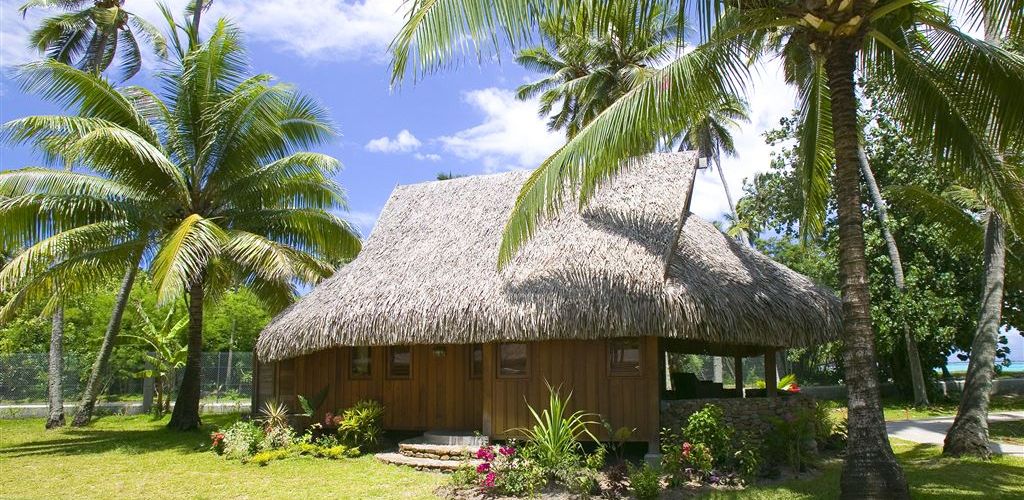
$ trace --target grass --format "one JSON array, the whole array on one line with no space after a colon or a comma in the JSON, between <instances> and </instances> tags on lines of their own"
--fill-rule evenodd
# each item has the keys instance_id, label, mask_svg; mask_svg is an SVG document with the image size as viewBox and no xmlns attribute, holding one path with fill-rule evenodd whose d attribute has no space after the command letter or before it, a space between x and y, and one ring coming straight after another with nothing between
<instances>
[{"instance_id":1,"label":"grass","mask_svg":"<svg viewBox=\"0 0 1024 500\"><path fill-rule=\"evenodd\" d=\"M976 459L954 459L941 456L941 450L935 446L914 443L893 439L892 444L909 482L913 499L1001 498L1016 499L1024 497L1024 458L998 457L988 461ZM796 479L775 484L753 487L739 492L715 493L707 498L726 499L731 498L775 500L830 498L837 498L841 463L837 460L825 464L820 475L806 480Z\"/></svg>"},{"instance_id":2,"label":"grass","mask_svg":"<svg viewBox=\"0 0 1024 500\"><path fill-rule=\"evenodd\" d=\"M207 451L208 432L182 433L164 430L164 422L142 416L101 418L90 428L44 432L42 419L0 420L0 498L45 498L55 491L86 498L431 498L445 477L381 464L370 456L335 461L298 457L277 461L263 467L226 460ZM893 440L893 445L907 475L915 498L933 499L962 498L1024 498L1024 458L999 457L989 461L943 458L938 447ZM841 462L834 460L825 463L820 474L751 488L743 491L712 493L710 498L779 499L837 498ZM206 415L208 428L226 425L238 417L233 415ZM1020 433L1020 426L1007 431Z\"/></svg>"},{"instance_id":3,"label":"grass","mask_svg":"<svg viewBox=\"0 0 1024 500\"><path fill-rule=\"evenodd\" d=\"M885 420L890 421L909 420L953 416L957 413L958 402L954 401L934 403L922 408L913 406L904 402L884 402L884 408ZM991 399L989 412L1012 411L1024 411L1024 397L1014 396L996 396Z\"/></svg>"},{"instance_id":4,"label":"grass","mask_svg":"<svg viewBox=\"0 0 1024 500\"><path fill-rule=\"evenodd\" d=\"M0 498L48 498L55 492L86 498L431 498L434 490L444 479L439 476L381 464L371 456L336 461L301 457L291 458L260 467L227 460L208 451L209 433L215 426L226 426L236 419L237 415L204 415L208 427L204 432L182 433L164 429L165 420L156 421L146 416L100 418L89 428L52 431L43 431L43 419L0 420Z\"/></svg>"},{"instance_id":5,"label":"grass","mask_svg":"<svg viewBox=\"0 0 1024 500\"><path fill-rule=\"evenodd\" d=\"M989 423L989 431L990 439L1017 445L1024 445L1024 420L993 422Z\"/></svg>"}]
</instances>

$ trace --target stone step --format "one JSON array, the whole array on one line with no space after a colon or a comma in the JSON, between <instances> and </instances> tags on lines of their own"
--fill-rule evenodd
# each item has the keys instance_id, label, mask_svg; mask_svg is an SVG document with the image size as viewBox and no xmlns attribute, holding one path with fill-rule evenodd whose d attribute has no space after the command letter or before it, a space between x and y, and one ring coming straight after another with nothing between
<instances>
[{"instance_id":1,"label":"stone step","mask_svg":"<svg viewBox=\"0 0 1024 500\"><path fill-rule=\"evenodd\" d=\"M395 465L406 466L415 468L416 470L438 472L451 472L455 470L462 464L467 462L475 467L483 462L479 460L441 460L430 458L411 457L398 453L381 453L374 456L383 463Z\"/></svg>"},{"instance_id":2,"label":"stone step","mask_svg":"<svg viewBox=\"0 0 1024 500\"><path fill-rule=\"evenodd\" d=\"M480 446L451 445L443 444L434 444L426 441L421 438L415 438L399 442L399 452L403 455L411 457L461 461L468 458L472 458Z\"/></svg>"}]
</instances>

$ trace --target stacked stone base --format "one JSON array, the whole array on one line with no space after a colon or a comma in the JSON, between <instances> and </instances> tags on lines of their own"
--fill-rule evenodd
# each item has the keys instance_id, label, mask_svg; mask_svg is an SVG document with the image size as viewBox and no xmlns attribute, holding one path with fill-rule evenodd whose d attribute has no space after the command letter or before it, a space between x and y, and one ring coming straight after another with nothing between
<instances>
[{"instance_id":1,"label":"stacked stone base","mask_svg":"<svg viewBox=\"0 0 1024 500\"><path fill-rule=\"evenodd\" d=\"M774 398L761 397L749 398L717 398L662 401L661 414L662 427L678 430L685 425L690 415L702 409L706 404L713 404L722 408L725 422L739 432L762 434L771 430L773 419L785 419L798 413L815 409L815 399L800 395L781 395Z\"/></svg>"}]
</instances>

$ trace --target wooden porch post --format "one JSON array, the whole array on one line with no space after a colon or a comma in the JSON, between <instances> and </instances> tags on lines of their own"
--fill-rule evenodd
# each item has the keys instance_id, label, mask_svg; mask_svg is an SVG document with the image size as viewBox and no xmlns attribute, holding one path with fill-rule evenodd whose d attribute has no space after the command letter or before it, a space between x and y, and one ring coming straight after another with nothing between
<instances>
[{"instance_id":1,"label":"wooden porch post","mask_svg":"<svg viewBox=\"0 0 1024 500\"><path fill-rule=\"evenodd\" d=\"M492 399L495 371L494 359L495 351L493 343L484 343L482 346L483 350L482 377L482 434L487 437L493 436L492 414Z\"/></svg>"},{"instance_id":2,"label":"wooden porch post","mask_svg":"<svg viewBox=\"0 0 1024 500\"><path fill-rule=\"evenodd\" d=\"M764 360L764 364L766 391L767 397L772 398L776 397L777 387L778 383L777 376L775 350L773 349L769 349L765 351Z\"/></svg>"},{"instance_id":3,"label":"wooden porch post","mask_svg":"<svg viewBox=\"0 0 1024 500\"><path fill-rule=\"evenodd\" d=\"M735 387L739 394L739 397L744 397L743 363L743 359L742 356L734 356L734 363Z\"/></svg>"},{"instance_id":4,"label":"wooden porch post","mask_svg":"<svg viewBox=\"0 0 1024 500\"><path fill-rule=\"evenodd\" d=\"M649 419L649 426L652 434L648 436L648 451L644 459L653 466L660 464L661 392L664 376L662 372L664 356L660 337L648 336L645 343L646 347L643 359L652 360L657 359L660 366L656 368L648 362L646 367L644 377L647 381L648 391L647 397L652 410Z\"/></svg>"}]
</instances>

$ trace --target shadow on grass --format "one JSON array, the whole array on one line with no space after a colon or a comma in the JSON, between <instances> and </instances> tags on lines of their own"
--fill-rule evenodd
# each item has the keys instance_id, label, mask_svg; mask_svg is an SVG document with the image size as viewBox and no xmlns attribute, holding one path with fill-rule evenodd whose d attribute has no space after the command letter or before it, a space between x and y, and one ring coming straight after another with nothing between
<instances>
[{"instance_id":1,"label":"shadow on grass","mask_svg":"<svg viewBox=\"0 0 1024 500\"><path fill-rule=\"evenodd\" d=\"M143 417L132 417L130 428L124 429L125 417L104 417L97 419L86 428L68 428L57 431L41 431L43 421L39 421L39 432L22 432L22 439L13 438L14 443L0 447L0 458L36 457L41 456L71 456L115 452L135 454L170 451L183 453L202 450L209 442L209 434L215 429L225 426L238 419L238 415L203 415L204 426L199 430L187 432L172 430L165 427L168 418L159 420Z\"/></svg>"},{"instance_id":2,"label":"shadow on grass","mask_svg":"<svg viewBox=\"0 0 1024 500\"><path fill-rule=\"evenodd\" d=\"M925 444L917 444L898 453L912 489L914 498L1020 498L1024 491L1024 475L1021 466L996 459L987 461L973 458L954 458L942 456L937 446Z\"/></svg>"}]
</instances>

